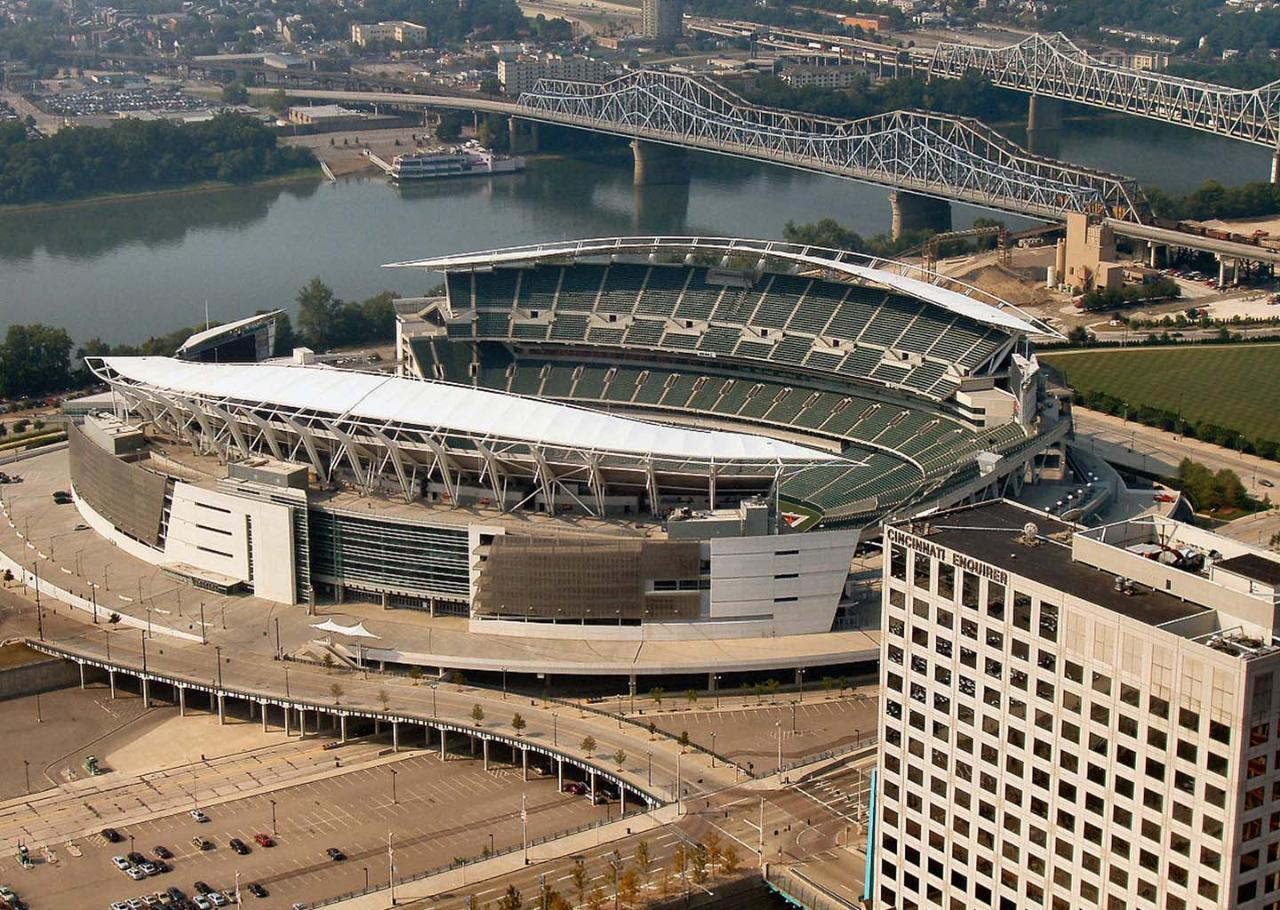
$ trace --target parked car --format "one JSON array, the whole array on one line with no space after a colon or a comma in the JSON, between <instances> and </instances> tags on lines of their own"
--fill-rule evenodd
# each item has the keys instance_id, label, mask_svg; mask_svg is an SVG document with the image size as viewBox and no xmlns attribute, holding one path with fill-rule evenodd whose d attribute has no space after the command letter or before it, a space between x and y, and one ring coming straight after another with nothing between
<instances>
[{"instance_id":1,"label":"parked car","mask_svg":"<svg viewBox=\"0 0 1280 910\"><path fill-rule=\"evenodd\" d=\"M213 910L213 905L209 899L202 894L197 894L193 896L192 901L197 910Z\"/></svg>"},{"instance_id":2,"label":"parked car","mask_svg":"<svg viewBox=\"0 0 1280 910\"><path fill-rule=\"evenodd\" d=\"M123 838L121 834L115 829L109 827L102 830L101 835L105 839L110 843L119 843Z\"/></svg>"},{"instance_id":3,"label":"parked car","mask_svg":"<svg viewBox=\"0 0 1280 910\"><path fill-rule=\"evenodd\" d=\"M132 864L125 856L112 856L111 861L115 867L121 871L125 871L131 868Z\"/></svg>"},{"instance_id":4,"label":"parked car","mask_svg":"<svg viewBox=\"0 0 1280 910\"><path fill-rule=\"evenodd\" d=\"M71 495L68 491L56 491L52 494L52 498L55 504L62 505L73 503L73 499Z\"/></svg>"},{"instance_id":5,"label":"parked car","mask_svg":"<svg viewBox=\"0 0 1280 910\"><path fill-rule=\"evenodd\" d=\"M234 852L239 855L245 855L251 852L249 847L244 842L238 838L233 838L229 841L229 845Z\"/></svg>"},{"instance_id":6,"label":"parked car","mask_svg":"<svg viewBox=\"0 0 1280 910\"><path fill-rule=\"evenodd\" d=\"M170 886L166 892L173 901L178 902L186 901L186 897L185 893L175 886Z\"/></svg>"},{"instance_id":7,"label":"parked car","mask_svg":"<svg viewBox=\"0 0 1280 910\"><path fill-rule=\"evenodd\" d=\"M258 833L254 835L254 841L260 846L266 848L273 847L275 843L271 836L270 836L265 833Z\"/></svg>"},{"instance_id":8,"label":"parked car","mask_svg":"<svg viewBox=\"0 0 1280 910\"><path fill-rule=\"evenodd\" d=\"M212 891L205 895L214 907L222 907L227 906L230 902L223 894L217 891Z\"/></svg>"},{"instance_id":9,"label":"parked car","mask_svg":"<svg viewBox=\"0 0 1280 910\"><path fill-rule=\"evenodd\" d=\"M586 795L587 789L583 784L572 781L564 783L563 792L575 795Z\"/></svg>"},{"instance_id":10,"label":"parked car","mask_svg":"<svg viewBox=\"0 0 1280 910\"><path fill-rule=\"evenodd\" d=\"M208 884L200 880L198 880L192 884L195 892L202 895L207 894L213 890Z\"/></svg>"},{"instance_id":11,"label":"parked car","mask_svg":"<svg viewBox=\"0 0 1280 910\"><path fill-rule=\"evenodd\" d=\"M201 851L213 849L213 844L208 840L197 835L192 837L191 840L192 845Z\"/></svg>"},{"instance_id":12,"label":"parked car","mask_svg":"<svg viewBox=\"0 0 1280 910\"><path fill-rule=\"evenodd\" d=\"M210 821L209 817L200 809L196 808L189 812L190 817L199 823L205 823Z\"/></svg>"},{"instance_id":13,"label":"parked car","mask_svg":"<svg viewBox=\"0 0 1280 910\"><path fill-rule=\"evenodd\" d=\"M331 860L336 862L346 860L346 855L341 850L335 847L331 847L326 850L326 853Z\"/></svg>"},{"instance_id":14,"label":"parked car","mask_svg":"<svg viewBox=\"0 0 1280 910\"><path fill-rule=\"evenodd\" d=\"M267 889L259 883L255 882L248 885L248 891L257 898L266 898L269 894Z\"/></svg>"},{"instance_id":15,"label":"parked car","mask_svg":"<svg viewBox=\"0 0 1280 910\"><path fill-rule=\"evenodd\" d=\"M1263 478L1258 481L1263 486L1269 488L1275 488L1275 483L1267 478Z\"/></svg>"},{"instance_id":16,"label":"parked car","mask_svg":"<svg viewBox=\"0 0 1280 910\"><path fill-rule=\"evenodd\" d=\"M149 861L144 861L138 864L138 867L145 875L150 876L156 875L160 873L159 867L155 864Z\"/></svg>"},{"instance_id":17,"label":"parked car","mask_svg":"<svg viewBox=\"0 0 1280 910\"><path fill-rule=\"evenodd\" d=\"M146 874L138 866L130 866L124 873L134 881L141 881L146 879Z\"/></svg>"},{"instance_id":18,"label":"parked car","mask_svg":"<svg viewBox=\"0 0 1280 910\"><path fill-rule=\"evenodd\" d=\"M152 848L156 856L166 860L173 858L172 852L164 846L156 846Z\"/></svg>"},{"instance_id":19,"label":"parked car","mask_svg":"<svg viewBox=\"0 0 1280 910\"><path fill-rule=\"evenodd\" d=\"M133 851L127 854L127 858L132 864L139 865L145 861L146 861L146 857L141 853L137 851Z\"/></svg>"}]
</instances>

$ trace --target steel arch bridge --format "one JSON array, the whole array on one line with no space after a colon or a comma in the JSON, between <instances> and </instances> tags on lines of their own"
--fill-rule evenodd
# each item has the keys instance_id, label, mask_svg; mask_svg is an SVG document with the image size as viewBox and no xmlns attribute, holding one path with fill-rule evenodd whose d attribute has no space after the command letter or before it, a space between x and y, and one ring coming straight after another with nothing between
<instances>
[{"instance_id":1,"label":"steel arch bridge","mask_svg":"<svg viewBox=\"0 0 1280 910\"><path fill-rule=\"evenodd\" d=\"M1101 63L1060 33L1052 36L1034 35L1004 48L987 48L948 42L938 43L929 66L929 76L959 78L969 71L977 71L1001 87L1155 119L1267 147L1273 151L1280 149L1280 81L1246 90Z\"/></svg>"},{"instance_id":2,"label":"steel arch bridge","mask_svg":"<svg viewBox=\"0 0 1280 910\"><path fill-rule=\"evenodd\" d=\"M887 186L900 190L1041 218L1061 219L1069 212L1087 212L1133 222L1146 221L1150 212L1135 180L1032 155L975 120L917 111L897 111L855 120L844 120L756 106L720 87L689 76L651 71L638 71L604 84L541 79L532 91L519 96L517 116L666 144L703 149Z\"/></svg>"}]
</instances>

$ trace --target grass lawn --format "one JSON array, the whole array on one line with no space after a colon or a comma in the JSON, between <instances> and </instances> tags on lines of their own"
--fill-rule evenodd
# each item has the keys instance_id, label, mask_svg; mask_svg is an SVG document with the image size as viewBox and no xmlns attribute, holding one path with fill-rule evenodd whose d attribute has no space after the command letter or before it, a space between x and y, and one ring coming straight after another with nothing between
<instances>
[{"instance_id":1,"label":"grass lawn","mask_svg":"<svg viewBox=\"0 0 1280 910\"><path fill-rule=\"evenodd\" d=\"M1043 361L1065 373L1068 383L1079 392L1094 391L1109 394L1134 406L1150 406L1181 414L1189 422L1211 423L1257 438L1280 440L1280 345L1261 344L1048 352L1039 355Z\"/></svg>"}]
</instances>

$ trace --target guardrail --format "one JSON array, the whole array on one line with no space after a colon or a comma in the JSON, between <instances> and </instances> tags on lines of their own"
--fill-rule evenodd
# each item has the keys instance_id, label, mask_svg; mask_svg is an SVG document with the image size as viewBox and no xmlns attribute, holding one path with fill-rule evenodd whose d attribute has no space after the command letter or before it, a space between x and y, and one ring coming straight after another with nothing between
<instances>
[{"instance_id":1,"label":"guardrail","mask_svg":"<svg viewBox=\"0 0 1280 910\"><path fill-rule=\"evenodd\" d=\"M396 887L407 884L524 850L525 846L523 842L482 854L478 857L469 859L456 859L448 864L394 879ZM607 819L585 823L571 828L529 839L528 846L532 847L551 842L569 836L615 823L621 819ZM318 901L300 905L308 910L328 906L359 897L383 891L389 890L389 886L378 885L324 898Z\"/></svg>"},{"instance_id":2,"label":"guardrail","mask_svg":"<svg viewBox=\"0 0 1280 910\"><path fill-rule=\"evenodd\" d=\"M878 744L878 731L869 731L864 734L860 734L853 743L838 747L816 755L809 756L793 761L784 762L778 771L785 772L796 768L859 751L870 746Z\"/></svg>"},{"instance_id":3,"label":"guardrail","mask_svg":"<svg viewBox=\"0 0 1280 910\"><path fill-rule=\"evenodd\" d=\"M763 877L766 885L790 902L808 910L861 910L865 905L862 901L850 902L808 878L798 871L790 868L767 865Z\"/></svg>"}]
</instances>

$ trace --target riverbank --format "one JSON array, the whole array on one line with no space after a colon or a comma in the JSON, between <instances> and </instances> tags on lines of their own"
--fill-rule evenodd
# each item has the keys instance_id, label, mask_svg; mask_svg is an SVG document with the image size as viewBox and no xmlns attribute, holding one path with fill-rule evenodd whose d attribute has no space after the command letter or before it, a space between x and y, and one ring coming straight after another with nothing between
<instances>
[{"instance_id":1,"label":"riverbank","mask_svg":"<svg viewBox=\"0 0 1280 910\"><path fill-rule=\"evenodd\" d=\"M146 198L159 198L205 194L235 189L260 188L289 184L304 180L324 180L322 169L317 166L298 170L290 173L237 182L225 181L205 181L195 184L158 188L128 192L96 195L74 199L0 206L0 217L7 215L22 215L45 211L66 210Z\"/></svg>"}]
</instances>

